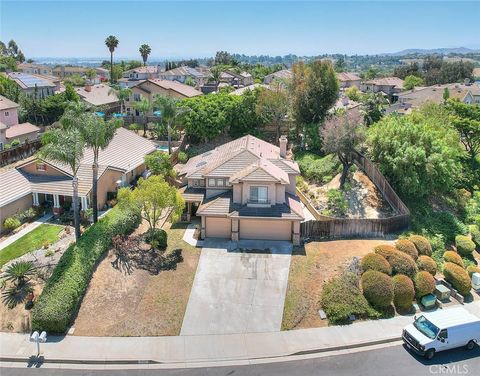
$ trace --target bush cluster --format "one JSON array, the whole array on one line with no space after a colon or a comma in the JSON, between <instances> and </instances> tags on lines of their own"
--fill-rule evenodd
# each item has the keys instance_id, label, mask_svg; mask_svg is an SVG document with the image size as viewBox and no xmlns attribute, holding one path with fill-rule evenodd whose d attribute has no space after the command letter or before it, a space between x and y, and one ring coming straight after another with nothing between
<instances>
[{"instance_id":1,"label":"bush cluster","mask_svg":"<svg viewBox=\"0 0 480 376\"><path fill-rule=\"evenodd\" d=\"M112 238L117 235L126 235L133 231L140 223L140 217L139 213L115 207L94 225L87 229L77 242L69 246L63 255L46 284L32 311L32 330L44 330L50 333L64 333L67 329L80 304L82 298L87 288L96 264L111 245Z\"/></svg>"},{"instance_id":2,"label":"bush cluster","mask_svg":"<svg viewBox=\"0 0 480 376\"><path fill-rule=\"evenodd\" d=\"M418 270L418 268L414 260L408 255L399 251L395 247L388 245L380 245L374 248L374 252L381 255L386 258L392 268L393 275L398 274L404 274L412 278L414 277Z\"/></svg>"},{"instance_id":3,"label":"bush cluster","mask_svg":"<svg viewBox=\"0 0 480 376\"><path fill-rule=\"evenodd\" d=\"M414 243L409 240L405 239L400 239L395 243L395 247L400 251L407 254L413 258L415 261L418 257L418 252Z\"/></svg>"},{"instance_id":4,"label":"bush cluster","mask_svg":"<svg viewBox=\"0 0 480 376\"><path fill-rule=\"evenodd\" d=\"M145 236L145 240L148 244L152 245L153 248L163 249L167 247L167 233L162 229L154 228L156 229L150 229L146 232Z\"/></svg>"},{"instance_id":5,"label":"bush cluster","mask_svg":"<svg viewBox=\"0 0 480 376\"><path fill-rule=\"evenodd\" d=\"M305 178L312 182L323 184L328 183L336 175L341 172L342 167L338 158L334 153L323 157L317 154L310 152L297 152L295 155L295 159L298 163L302 174Z\"/></svg>"},{"instance_id":6,"label":"bush cluster","mask_svg":"<svg viewBox=\"0 0 480 376\"><path fill-rule=\"evenodd\" d=\"M383 273L372 270L368 270L361 276L361 285L363 294L367 300L372 306L380 308L385 308L391 305L394 295L393 283L391 277Z\"/></svg>"},{"instance_id":7,"label":"bush cluster","mask_svg":"<svg viewBox=\"0 0 480 376\"><path fill-rule=\"evenodd\" d=\"M467 272L470 277L471 278L474 273L480 273L480 267L473 265L469 265L466 269Z\"/></svg>"},{"instance_id":8,"label":"bush cluster","mask_svg":"<svg viewBox=\"0 0 480 376\"><path fill-rule=\"evenodd\" d=\"M392 270L390 265L386 259L382 255L378 254L372 252L364 256L361 260L361 267L364 272L369 270L373 270L387 274L391 276Z\"/></svg>"},{"instance_id":9,"label":"bush cluster","mask_svg":"<svg viewBox=\"0 0 480 376\"><path fill-rule=\"evenodd\" d=\"M476 225L470 225L469 228L470 233L472 237L472 239L475 244L477 249L480 250L480 230L479 226L475 224Z\"/></svg>"},{"instance_id":10,"label":"bush cluster","mask_svg":"<svg viewBox=\"0 0 480 376\"><path fill-rule=\"evenodd\" d=\"M427 238L424 237L419 235L413 235L409 237L409 239L415 246L417 250L419 255L423 255L430 256L432 255L432 248L430 243Z\"/></svg>"},{"instance_id":11,"label":"bush cluster","mask_svg":"<svg viewBox=\"0 0 480 376\"><path fill-rule=\"evenodd\" d=\"M30 208L22 212L18 213L11 217L6 218L4 222L4 228L8 231L12 231L17 228L23 223L27 222L31 222L36 216L37 214L33 208Z\"/></svg>"},{"instance_id":12,"label":"bush cluster","mask_svg":"<svg viewBox=\"0 0 480 376\"><path fill-rule=\"evenodd\" d=\"M13 217L9 217L5 219L3 226L7 231L12 231L17 228L21 225L21 223L17 218Z\"/></svg>"},{"instance_id":13,"label":"bush cluster","mask_svg":"<svg viewBox=\"0 0 480 376\"><path fill-rule=\"evenodd\" d=\"M429 272L432 276L435 276L437 272L437 263L431 257L423 255L422 255L417 259L417 263L419 270L425 271Z\"/></svg>"},{"instance_id":14,"label":"bush cluster","mask_svg":"<svg viewBox=\"0 0 480 376\"><path fill-rule=\"evenodd\" d=\"M420 271L415 275L414 280L415 290L417 298L421 298L426 295L433 293L435 289L436 285L435 280L429 272L425 271Z\"/></svg>"},{"instance_id":15,"label":"bush cluster","mask_svg":"<svg viewBox=\"0 0 480 376\"><path fill-rule=\"evenodd\" d=\"M458 252L463 256L469 256L475 249L475 244L469 237L461 235L457 235L455 238L455 244Z\"/></svg>"},{"instance_id":16,"label":"bush cluster","mask_svg":"<svg viewBox=\"0 0 480 376\"><path fill-rule=\"evenodd\" d=\"M450 262L458 265L463 268L465 267L464 262L461 256L457 253L453 251L446 251L443 256L445 262Z\"/></svg>"},{"instance_id":17,"label":"bush cluster","mask_svg":"<svg viewBox=\"0 0 480 376\"><path fill-rule=\"evenodd\" d=\"M408 309L412 306L413 300L415 296L415 291L413 282L407 275L399 274L393 277L394 297L394 304L396 308L404 310Z\"/></svg>"},{"instance_id":18,"label":"bush cluster","mask_svg":"<svg viewBox=\"0 0 480 376\"><path fill-rule=\"evenodd\" d=\"M446 262L444 266L444 272L445 280L451 283L456 290L462 295L468 295L471 289L471 281L467 271L458 265L450 262Z\"/></svg>"}]
</instances>

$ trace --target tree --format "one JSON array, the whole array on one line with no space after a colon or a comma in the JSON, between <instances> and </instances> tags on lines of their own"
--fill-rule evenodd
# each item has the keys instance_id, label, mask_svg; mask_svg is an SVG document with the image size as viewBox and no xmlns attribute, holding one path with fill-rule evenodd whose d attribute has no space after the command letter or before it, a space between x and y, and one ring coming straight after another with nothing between
<instances>
[{"instance_id":1,"label":"tree","mask_svg":"<svg viewBox=\"0 0 480 376\"><path fill-rule=\"evenodd\" d=\"M369 125L373 124L377 122L382 118L383 114L383 110L388 102L381 93L367 93L362 95L362 100L361 111L364 116L365 124Z\"/></svg>"},{"instance_id":2,"label":"tree","mask_svg":"<svg viewBox=\"0 0 480 376\"><path fill-rule=\"evenodd\" d=\"M467 104L456 100L450 99L447 101L446 108L450 115L450 120L459 133L461 141L473 161L480 153L480 106L478 105Z\"/></svg>"},{"instance_id":3,"label":"tree","mask_svg":"<svg viewBox=\"0 0 480 376\"><path fill-rule=\"evenodd\" d=\"M124 111L125 101L129 99L132 95L132 91L131 89L127 87L123 88L118 85L113 85L109 92L109 94L113 94L117 96L117 97L120 102L120 112L123 113Z\"/></svg>"},{"instance_id":4,"label":"tree","mask_svg":"<svg viewBox=\"0 0 480 376\"><path fill-rule=\"evenodd\" d=\"M113 83L114 81L113 62L113 54L119 43L118 39L115 36L111 35L106 38L105 43L109 50L111 56L110 57L110 71L111 69L110 75L111 73L110 82Z\"/></svg>"},{"instance_id":5,"label":"tree","mask_svg":"<svg viewBox=\"0 0 480 376\"><path fill-rule=\"evenodd\" d=\"M349 98L351 100L356 102L360 102L362 99L362 93L358 88L357 86L351 86L345 90L345 96Z\"/></svg>"},{"instance_id":6,"label":"tree","mask_svg":"<svg viewBox=\"0 0 480 376\"><path fill-rule=\"evenodd\" d=\"M223 71L221 67L212 67L210 71L213 82L215 82L216 86L215 90L218 91L218 87L220 83L221 77Z\"/></svg>"},{"instance_id":7,"label":"tree","mask_svg":"<svg viewBox=\"0 0 480 376\"><path fill-rule=\"evenodd\" d=\"M271 122L275 126L276 132L276 140L280 139L281 127L282 123L285 121L289 108L288 94L281 87L278 83L275 83L270 86L270 89L264 89L259 92L256 107L256 112L259 117L263 117L267 121Z\"/></svg>"},{"instance_id":8,"label":"tree","mask_svg":"<svg viewBox=\"0 0 480 376\"><path fill-rule=\"evenodd\" d=\"M321 132L322 140L322 148L324 152L328 154L333 153L337 155L343 166L343 170L340 179L340 189L343 189L349 169L354 164L354 156L355 148L365 140L365 132L360 113L355 113L351 112L350 114L346 113L338 116L334 116L330 119L328 119Z\"/></svg>"},{"instance_id":9,"label":"tree","mask_svg":"<svg viewBox=\"0 0 480 376\"><path fill-rule=\"evenodd\" d=\"M378 69L374 68L375 67L370 67L364 75L364 78L368 80L371 80L375 78L379 75L379 73Z\"/></svg>"},{"instance_id":10,"label":"tree","mask_svg":"<svg viewBox=\"0 0 480 376\"><path fill-rule=\"evenodd\" d=\"M146 167L150 170L153 175L160 175L165 177L169 176L173 177L174 173L173 167L168 154L164 153L160 151L155 152L145 156L145 163Z\"/></svg>"},{"instance_id":11,"label":"tree","mask_svg":"<svg viewBox=\"0 0 480 376\"><path fill-rule=\"evenodd\" d=\"M187 85L194 87L196 86L196 82L195 81L192 77L188 76L185 81L184 83Z\"/></svg>"},{"instance_id":12,"label":"tree","mask_svg":"<svg viewBox=\"0 0 480 376\"><path fill-rule=\"evenodd\" d=\"M141 100L133 103L133 108L140 112L142 114L143 118L143 125L144 131L143 136L146 137L147 125L147 115L150 110L151 110L152 106L150 102L147 98L142 97Z\"/></svg>"},{"instance_id":13,"label":"tree","mask_svg":"<svg viewBox=\"0 0 480 376\"><path fill-rule=\"evenodd\" d=\"M448 87L445 87L443 93L443 98L444 102L448 102L447 101L450 97L450 93Z\"/></svg>"},{"instance_id":14,"label":"tree","mask_svg":"<svg viewBox=\"0 0 480 376\"><path fill-rule=\"evenodd\" d=\"M20 87L14 81L9 78L2 75L0 75L0 95L4 96L13 101L18 103L20 99L21 93Z\"/></svg>"},{"instance_id":15,"label":"tree","mask_svg":"<svg viewBox=\"0 0 480 376\"><path fill-rule=\"evenodd\" d=\"M119 125L118 121L112 120L106 121L101 117L93 113L87 113L83 115L82 123L80 130L87 147L91 148L93 152L92 177L92 196L93 218L95 224L98 220L98 206L97 201L98 190L97 186L98 180L98 170L99 166L98 162L100 150L104 150L109 144L113 138Z\"/></svg>"},{"instance_id":16,"label":"tree","mask_svg":"<svg viewBox=\"0 0 480 376\"><path fill-rule=\"evenodd\" d=\"M149 45L147 44L142 44L139 49L139 51L143 61L143 65L145 66L149 56L151 52L151 49Z\"/></svg>"},{"instance_id":17,"label":"tree","mask_svg":"<svg viewBox=\"0 0 480 376\"><path fill-rule=\"evenodd\" d=\"M168 153L171 154L171 133L172 129L176 126L178 122L185 113L187 109L178 106L179 100L171 97L167 97L156 95L154 102L154 106L160 110L162 123L166 125L167 129L168 145Z\"/></svg>"},{"instance_id":18,"label":"tree","mask_svg":"<svg viewBox=\"0 0 480 376\"><path fill-rule=\"evenodd\" d=\"M394 77L398 77L399 78L404 79L408 76L413 75L417 77L422 78L422 72L418 64L418 63L415 62L411 64L400 65L402 66L395 67L393 74Z\"/></svg>"},{"instance_id":19,"label":"tree","mask_svg":"<svg viewBox=\"0 0 480 376\"><path fill-rule=\"evenodd\" d=\"M335 62L334 67L336 72L344 72L346 68L346 64L345 60L343 56L340 56Z\"/></svg>"},{"instance_id":20,"label":"tree","mask_svg":"<svg viewBox=\"0 0 480 376\"><path fill-rule=\"evenodd\" d=\"M150 230L154 230L162 217L166 209L171 209L171 213L169 217L170 221L175 222L179 219L184 209L185 203L181 195L175 188L167 183L161 175L154 175L146 179L140 178L137 186L133 191L128 188L121 188L117 195L119 205L129 207L138 208L141 212L142 218L148 222Z\"/></svg>"},{"instance_id":21,"label":"tree","mask_svg":"<svg viewBox=\"0 0 480 376\"><path fill-rule=\"evenodd\" d=\"M424 85L424 80L421 78L417 76L413 75L408 75L410 76L405 77L404 81L404 85L403 85L405 90L410 90L415 88L416 87Z\"/></svg>"},{"instance_id":22,"label":"tree","mask_svg":"<svg viewBox=\"0 0 480 376\"><path fill-rule=\"evenodd\" d=\"M96 70L92 68L88 68L86 71L86 76L89 81L90 84L92 84L96 81L93 80L96 78L97 74Z\"/></svg>"},{"instance_id":23,"label":"tree","mask_svg":"<svg viewBox=\"0 0 480 376\"><path fill-rule=\"evenodd\" d=\"M237 65L238 63L228 52L224 51L217 51L215 57L215 65Z\"/></svg>"}]
</instances>

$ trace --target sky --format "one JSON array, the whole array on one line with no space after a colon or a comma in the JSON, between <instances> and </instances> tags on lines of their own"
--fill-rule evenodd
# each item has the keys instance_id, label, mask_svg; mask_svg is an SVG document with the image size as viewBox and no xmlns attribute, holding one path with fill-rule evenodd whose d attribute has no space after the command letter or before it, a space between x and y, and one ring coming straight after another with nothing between
<instances>
[{"instance_id":1,"label":"sky","mask_svg":"<svg viewBox=\"0 0 480 376\"><path fill-rule=\"evenodd\" d=\"M250 55L284 55L290 53L301 55L317 55L327 53L366 54L394 52L408 48L467 47L480 49L480 1L397 1L393 0L375 1L209 1L106 1L78 0L46 1L0 0L0 41L14 39L27 57L109 57L103 40L110 34L116 35L120 42L115 54L119 58L139 58L138 47L145 42L152 47L151 59L198 57L212 56L219 50Z\"/></svg>"}]
</instances>

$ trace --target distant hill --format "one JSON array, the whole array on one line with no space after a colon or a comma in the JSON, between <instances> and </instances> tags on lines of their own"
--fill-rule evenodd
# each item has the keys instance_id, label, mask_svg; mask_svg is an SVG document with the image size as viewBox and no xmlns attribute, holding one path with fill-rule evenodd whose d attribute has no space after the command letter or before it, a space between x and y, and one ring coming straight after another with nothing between
<instances>
[{"instance_id":1,"label":"distant hill","mask_svg":"<svg viewBox=\"0 0 480 376\"><path fill-rule=\"evenodd\" d=\"M418 54L418 55L435 54L445 55L452 54L458 54L479 53L480 50L476 49L472 49L464 47L457 47L455 48L447 48L425 49L407 49L397 52L388 54L388 55L397 56L413 55Z\"/></svg>"}]
</instances>

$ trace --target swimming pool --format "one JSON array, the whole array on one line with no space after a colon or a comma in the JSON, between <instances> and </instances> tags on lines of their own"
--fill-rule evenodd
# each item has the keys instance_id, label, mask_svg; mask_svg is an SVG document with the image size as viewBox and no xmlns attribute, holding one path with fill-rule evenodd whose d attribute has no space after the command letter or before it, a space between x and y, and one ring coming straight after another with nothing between
<instances>
[{"instance_id":1,"label":"swimming pool","mask_svg":"<svg viewBox=\"0 0 480 376\"><path fill-rule=\"evenodd\" d=\"M163 145L159 145L155 148L159 151L165 152L168 153L168 146Z\"/></svg>"}]
</instances>

